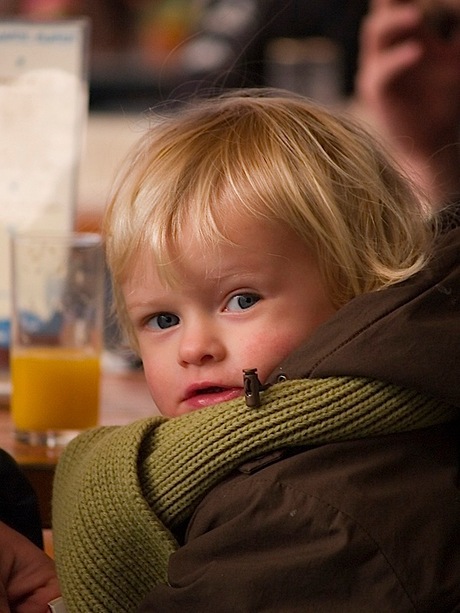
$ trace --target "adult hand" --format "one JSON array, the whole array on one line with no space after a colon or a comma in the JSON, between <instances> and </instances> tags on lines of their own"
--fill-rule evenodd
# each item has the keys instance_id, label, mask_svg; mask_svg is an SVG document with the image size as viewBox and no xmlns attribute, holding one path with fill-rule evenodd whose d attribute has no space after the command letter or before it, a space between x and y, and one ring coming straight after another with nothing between
<instances>
[{"instance_id":1,"label":"adult hand","mask_svg":"<svg viewBox=\"0 0 460 613\"><path fill-rule=\"evenodd\" d=\"M47 603L60 595L60 591L53 561L48 556L25 537L4 524L0 522L0 613L44 613L48 612Z\"/></svg>"},{"instance_id":2,"label":"adult hand","mask_svg":"<svg viewBox=\"0 0 460 613\"><path fill-rule=\"evenodd\" d=\"M385 0L373 0L368 16L364 20L361 35L360 61L356 81L356 90L358 101L382 133L387 136L398 153L422 172L427 172L432 186L437 182L439 189L446 191L457 191L460 184L460 168L458 147L451 145L458 142L460 119L460 5L452 0L423 0L417 1Z\"/></svg>"}]
</instances>

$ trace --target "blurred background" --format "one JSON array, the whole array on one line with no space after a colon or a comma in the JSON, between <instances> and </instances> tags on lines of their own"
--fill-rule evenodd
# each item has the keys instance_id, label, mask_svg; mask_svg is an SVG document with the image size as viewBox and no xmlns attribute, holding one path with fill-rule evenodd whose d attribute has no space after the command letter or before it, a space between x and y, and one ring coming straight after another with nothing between
<instances>
[{"instance_id":1,"label":"blurred background","mask_svg":"<svg viewBox=\"0 0 460 613\"><path fill-rule=\"evenodd\" d=\"M339 105L351 96L357 63L359 30L369 4L368 0L0 0L0 20L25 19L50 21L86 17L90 24L87 64L89 95L89 114L84 130L75 198L75 228L82 231L100 231L103 213L114 176L122 159L147 126L149 109L164 105L171 106L182 102L192 95L220 93L225 88L237 87L278 86L309 96L327 105Z\"/></svg>"},{"instance_id":2,"label":"blurred background","mask_svg":"<svg viewBox=\"0 0 460 613\"><path fill-rule=\"evenodd\" d=\"M89 115L79 174L77 200L77 227L81 230L99 230L103 211L116 168L130 146L145 128L144 118L151 107L177 104L193 95L218 93L228 87L278 86L307 95L329 105L338 105L352 94L357 61L359 27L368 7L368 0L0 0L0 19L58 20L87 17L90 23L90 37L88 53Z\"/></svg>"},{"instance_id":3,"label":"blurred background","mask_svg":"<svg viewBox=\"0 0 460 613\"><path fill-rule=\"evenodd\" d=\"M0 18L23 17L38 19L56 19L86 16L91 20L91 38L89 56L90 111L138 112L159 103L173 103L199 91L209 93L226 87L272 85L285 87L318 97L328 103L334 103L338 97L351 95L356 67L358 32L361 20L367 10L368 0L0 0Z\"/></svg>"},{"instance_id":4,"label":"blurred background","mask_svg":"<svg viewBox=\"0 0 460 613\"><path fill-rule=\"evenodd\" d=\"M326 105L338 106L351 97L357 64L359 32L362 20L368 9L369 0L0 0L0 20L7 21L25 19L42 23L86 17L90 25L87 55L88 102L89 114L82 127L81 152L75 196L75 228L81 231L100 231L105 206L117 168L131 146L148 126L148 110L163 104L171 108L198 94L216 94L227 88L270 86L281 87L310 97ZM26 180L31 183L28 163L24 162ZM27 130L20 120L21 134ZM47 124L45 131L52 131L53 125ZM63 96L62 109L67 104Z\"/></svg>"}]
</instances>

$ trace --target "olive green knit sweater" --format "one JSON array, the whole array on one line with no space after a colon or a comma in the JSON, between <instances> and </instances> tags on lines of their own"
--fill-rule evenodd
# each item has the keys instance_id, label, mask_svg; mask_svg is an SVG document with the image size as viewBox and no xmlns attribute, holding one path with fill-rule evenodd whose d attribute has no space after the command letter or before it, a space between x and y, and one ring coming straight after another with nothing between
<instances>
[{"instance_id":1,"label":"olive green knit sweater","mask_svg":"<svg viewBox=\"0 0 460 613\"><path fill-rule=\"evenodd\" d=\"M290 381L275 385L264 393L262 407L249 408L239 399L169 420L159 417L141 420L124 427L101 427L82 434L69 445L58 465L54 488L53 517L56 563L63 593L69 613L132 613L155 584L167 581L168 558L178 546L174 533L179 524L190 517L198 503L211 488L240 463L271 450L302 445L313 445L415 429L448 421L457 416L458 410L414 392L379 382L341 377L325 379Z\"/></svg>"}]
</instances>

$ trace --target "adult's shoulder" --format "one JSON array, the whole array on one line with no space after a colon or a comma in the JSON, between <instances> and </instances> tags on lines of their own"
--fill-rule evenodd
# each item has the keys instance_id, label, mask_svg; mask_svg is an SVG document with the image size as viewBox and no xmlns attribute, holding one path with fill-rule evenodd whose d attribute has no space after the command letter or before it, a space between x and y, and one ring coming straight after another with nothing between
<instances>
[{"instance_id":1,"label":"adult's shoulder","mask_svg":"<svg viewBox=\"0 0 460 613\"><path fill-rule=\"evenodd\" d=\"M184 544L170 557L168 583L155 588L140 611L181 611L188 606L204 612L265 610L331 612L413 610L416 602L419 611L446 610L459 599L460 555L455 555L448 573L441 562L451 544L460 552L460 533L457 517L457 494L452 480L458 464L458 436L454 437L452 427L441 426L422 431L271 454L245 464L204 498L190 521Z\"/></svg>"}]
</instances>

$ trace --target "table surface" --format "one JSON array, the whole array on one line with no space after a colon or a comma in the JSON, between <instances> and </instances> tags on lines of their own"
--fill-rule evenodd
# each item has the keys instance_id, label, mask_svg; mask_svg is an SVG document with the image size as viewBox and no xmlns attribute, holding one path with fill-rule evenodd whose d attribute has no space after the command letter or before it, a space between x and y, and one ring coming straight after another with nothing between
<instances>
[{"instance_id":1,"label":"table surface","mask_svg":"<svg viewBox=\"0 0 460 613\"><path fill-rule=\"evenodd\" d=\"M151 398L142 371L127 367L122 368L104 370L101 382L100 425L123 425L141 418L158 415L158 411ZM61 449L51 449L44 446L34 446L16 441L14 437L14 430L9 409L8 402L3 402L0 406L0 447L10 453L24 471L37 493L42 517L43 526L48 529L51 525L51 503L52 483L55 467L61 453Z\"/></svg>"}]
</instances>

